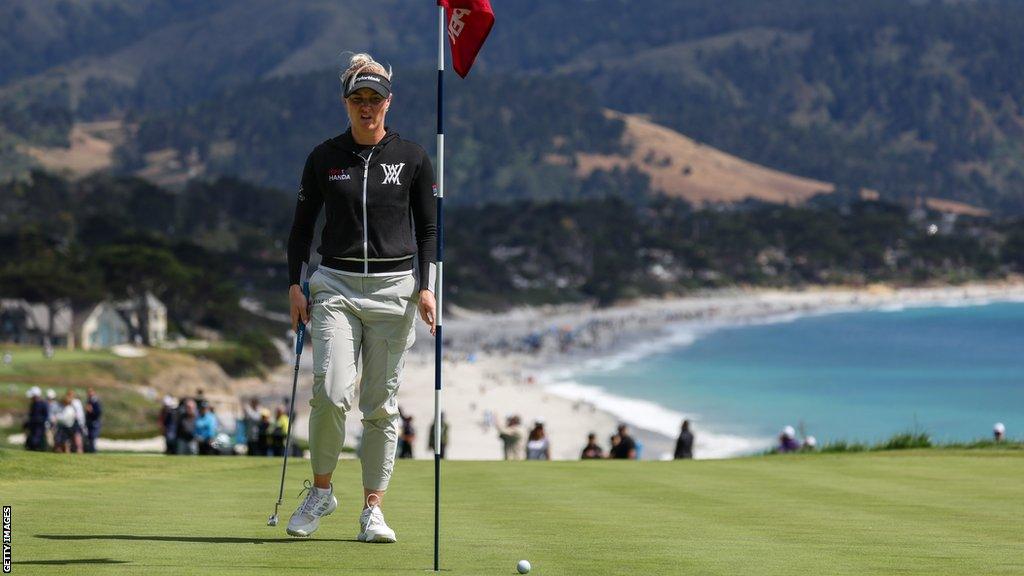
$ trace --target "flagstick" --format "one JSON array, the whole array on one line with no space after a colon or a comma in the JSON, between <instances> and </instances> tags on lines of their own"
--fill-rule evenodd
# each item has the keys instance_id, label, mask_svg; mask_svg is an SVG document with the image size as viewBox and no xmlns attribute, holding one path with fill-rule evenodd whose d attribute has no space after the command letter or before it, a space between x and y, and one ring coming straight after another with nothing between
<instances>
[{"instance_id":1,"label":"flagstick","mask_svg":"<svg viewBox=\"0 0 1024 576\"><path fill-rule=\"evenodd\" d=\"M439 571L440 478L442 424L441 419L442 359L442 305L443 255L444 238L443 215L444 138L443 129L443 89L444 67L445 12L444 6L438 6L438 54L437 101L437 150L438 160L437 183L437 253L435 293L436 297L435 368L434 453L434 545L433 568L435 572Z\"/></svg>"}]
</instances>

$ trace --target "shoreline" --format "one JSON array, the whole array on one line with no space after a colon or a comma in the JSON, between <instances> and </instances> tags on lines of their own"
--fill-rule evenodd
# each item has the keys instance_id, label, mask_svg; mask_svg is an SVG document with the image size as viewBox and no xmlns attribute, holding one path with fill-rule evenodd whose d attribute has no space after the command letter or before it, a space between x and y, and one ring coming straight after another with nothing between
<instances>
[{"instance_id":1,"label":"shoreline","mask_svg":"<svg viewBox=\"0 0 1024 576\"><path fill-rule=\"evenodd\" d=\"M580 305L535 307L494 314L457 310L445 324L446 340L445 399L459 395L448 419L462 423L484 408L491 384L479 390L480 405L465 400L474 395L463 379L494 381L507 412L519 412L528 426L535 412L543 416L553 448L553 459L576 459L589 431L594 431L605 448L617 422L626 422L644 446L644 459L670 458L679 424L686 415L648 401L608 393L573 381L573 376L586 371L605 371L692 342L705 334L728 327L792 321L806 316L875 310L892 311L918 307L960 307L1001 302L1024 302L1024 283L1008 282L945 287L895 289L877 286L864 289L758 290L719 291L669 300L644 300L604 309ZM772 446L774 438L744 438L706 429L696 423L696 458L719 458L753 454ZM478 459L497 457L497 438L490 456L481 438L453 439L452 457ZM429 383L433 383L432 354L419 348L420 367L407 367L407 375L427 368ZM449 366L454 358L473 358L478 367L451 372ZM430 400L425 422L432 420L432 398L406 394L410 403ZM557 445L569 443L573 448L556 450ZM417 342L432 342L428 336Z\"/></svg>"}]
</instances>

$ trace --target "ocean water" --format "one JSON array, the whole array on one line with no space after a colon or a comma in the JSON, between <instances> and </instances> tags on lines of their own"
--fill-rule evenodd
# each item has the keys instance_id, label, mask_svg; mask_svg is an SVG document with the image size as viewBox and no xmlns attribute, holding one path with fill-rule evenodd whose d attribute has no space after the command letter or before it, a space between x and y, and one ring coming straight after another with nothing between
<instances>
[{"instance_id":1,"label":"ocean water","mask_svg":"<svg viewBox=\"0 0 1024 576\"><path fill-rule=\"evenodd\" d=\"M783 426L792 425L823 442L840 439L872 442L915 428L930 433L936 441L989 438L994 422L1005 422L1009 437L1024 437L1024 303L993 303L959 307L898 308L804 316L783 316L749 325L679 325L665 337L589 363L579 369L546 375L551 391L572 398L583 398L637 426L674 437L683 416L692 419L696 431L698 457L722 457L758 451L772 445Z\"/></svg>"}]
</instances>

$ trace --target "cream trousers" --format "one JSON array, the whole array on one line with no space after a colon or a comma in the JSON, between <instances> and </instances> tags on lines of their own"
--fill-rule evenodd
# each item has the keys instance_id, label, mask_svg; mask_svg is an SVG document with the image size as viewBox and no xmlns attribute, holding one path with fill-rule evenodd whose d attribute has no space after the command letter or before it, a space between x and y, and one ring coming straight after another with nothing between
<instances>
[{"instance_id":1,"label":"cream trousers","mask_svg":"<svg viewBox=\"0 0 1024 576\"><path fill-rule=\"evenodd\" d=\"M412 273L388 276L366 276L349 274L322 267L310 278L311 312L311 334L314 364L313 396L310 401L309 442L313 474L326 474L334 471L344 442L346 417L355 396L361 366L361 383L358 395L364 429L360 452L364 489L386 490L392 473L397 444L399 421L397 394L406 353L415 340L414 324L418 300L417 281Z\"/></svg>"}]
</instances>

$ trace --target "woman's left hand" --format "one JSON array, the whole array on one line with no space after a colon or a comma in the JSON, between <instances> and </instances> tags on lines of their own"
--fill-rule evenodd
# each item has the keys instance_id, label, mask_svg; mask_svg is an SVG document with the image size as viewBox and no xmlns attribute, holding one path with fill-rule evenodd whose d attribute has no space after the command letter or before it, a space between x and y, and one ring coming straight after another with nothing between
<instances>
[{"instance_id":1,"label":"woman's left hand","mask_svg":"<svg viewBox=\"0 0 1024 576\"><path fill-rule=\"evenodd\" d=\"M436 333L436 304L433 292L424 289L419 292L420 297L418 305L419 310L422 320L430 326L430 332L432 336Z\"/></svg>"}]
</instances>

